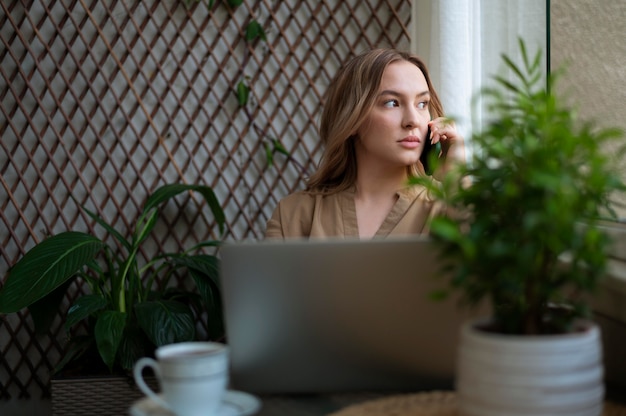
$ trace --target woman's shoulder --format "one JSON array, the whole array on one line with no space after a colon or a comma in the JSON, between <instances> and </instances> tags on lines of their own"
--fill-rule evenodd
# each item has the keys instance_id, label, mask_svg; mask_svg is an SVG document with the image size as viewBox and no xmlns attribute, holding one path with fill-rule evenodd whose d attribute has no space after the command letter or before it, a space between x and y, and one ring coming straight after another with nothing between
<instances>
[{"instance_id":1,"label":"woman's shoulder","mask_svg":"<svg viewBox=\"0 0 626 416\"><path fill-rule=\"evenodd\" d=\"M349 191L341 191L328 194L304 190L306 191L297 191L282 198L267 224L266 237L275 238L309 237L313 235L317 237L324 236L337 236L343 228L341 213L351 196Z\"/></svg>"},{"instance_id":2,"label":"woman's shoulder","mask_svg":"<svg viewBox=\"0 0 626 416\"><path fill-rule=\"evenodd\" d=\"M281 207L293 209L295 208L308 209L306 208L312 209L317 206L326 208L335 207L342 204L346 198L353 198L354 194L354 188L344 190L340 190L332 192L326 192L306 190L297 191L284 197L278 202Z\"/></svg>"},{"instance_id":3,"label":"woman's shoulder","mask_svg":"<svg viewBox=\"0 0 626 416\"><path fill-rule=\"evenodd\" d=\"M303 190L299 190L301 191L296 191L282 198L278 203L280 207L286 209L291 210L297 208L312 207L315 205L316 195L310 192Z\"/></svg>"},{"instance_id":4,"label":"woman's shoulder","mask_svg":"<svg viewBox=\"0 0 626 416\"><path fill-rule=\"evenodd\" d=\"M266 226L266 238L273 238L309 237L311 225L316 202L316 196L306 191L297 191L281 198Z\"/></svg>"},{"instance_id":5,"label":"woman's shoulder","mask_svg":"<svg viewBox=\"0 0 626 416\"><path fill-rule=\"evenodd\" d=\"M398 194L401 198L405 198L411 201L419 201L432 203L436 201L434 197L424 185L418 184L411 184L413 185L404 188L399 191ZM432 182L437 182L434 178Z\"/></svg>"}]
</instances>

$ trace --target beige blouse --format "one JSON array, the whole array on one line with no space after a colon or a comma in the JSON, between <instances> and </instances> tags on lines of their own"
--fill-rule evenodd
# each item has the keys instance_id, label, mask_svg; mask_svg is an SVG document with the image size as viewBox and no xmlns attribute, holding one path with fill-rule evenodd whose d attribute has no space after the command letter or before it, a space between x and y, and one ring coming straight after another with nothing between
<instances>
[{"instance_id":1,"label":"beige blouse","mask_svg":"<svg viewBox=\"0 0 626 416\"><path fill-rule=\"evenodd\" d=\"M355 238L359 236L354 198L356 189L352 189L329 195L323 195L313 194L302 191L289 195L280 201L271 218L267 223L266 238L313 238L334 237ZM395 235L428 234L428 220L442 211L440 204L434 202L429 198L425 189L419 186L412 186L399 191L397 201L377 232L375 238Z\"/></svg>"}]
</instances>

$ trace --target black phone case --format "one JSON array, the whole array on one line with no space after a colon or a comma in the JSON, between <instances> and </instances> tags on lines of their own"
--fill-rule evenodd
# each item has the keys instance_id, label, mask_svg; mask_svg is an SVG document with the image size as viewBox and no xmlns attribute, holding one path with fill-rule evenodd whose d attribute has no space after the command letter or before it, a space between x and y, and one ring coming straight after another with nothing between
<instances>
[{"instance_id":1,"label":"black phone case","mask_svg":"<svg viewBox=\"0 0 626 416\"><path fill-rule=\"evenodd\" d=\"M431 140L431 131L429 126L426 136L424 148L420 157L420 161L424 167L425 171L427 175L432 175L432 168L430 165L428 160L433 150L436 150L434 145L432 145Z\"/></svg>"}]
</instances>

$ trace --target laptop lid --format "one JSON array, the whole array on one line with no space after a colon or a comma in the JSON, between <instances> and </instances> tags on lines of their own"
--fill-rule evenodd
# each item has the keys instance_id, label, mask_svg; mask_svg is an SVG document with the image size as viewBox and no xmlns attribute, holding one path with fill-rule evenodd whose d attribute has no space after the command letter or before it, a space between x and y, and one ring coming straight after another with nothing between
<instances>
[{"instance_id":1,"label":"laptop lid","mask_svg":"<svg viewBox=\"0 0 626 416\"><path fill-rule=\"evenodd\" d=\"M360 241L350 240L295 240L234 243L224 245L221 250L221 274L227 342L230 347L232 388L259 393L293 393L380 390L410 391L452 387L459 326L468 317L452 298L436 302L429 297L434 290L445 287L436 248L426 236L394 239Z\"/></svg>"}]
</instances>

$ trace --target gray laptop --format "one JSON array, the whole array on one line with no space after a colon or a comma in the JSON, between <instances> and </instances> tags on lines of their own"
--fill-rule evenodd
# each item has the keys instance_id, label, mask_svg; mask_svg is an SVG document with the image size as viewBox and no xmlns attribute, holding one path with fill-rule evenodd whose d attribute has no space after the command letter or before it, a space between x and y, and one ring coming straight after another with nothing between
<instances>
[{"instance_id":1,"label":"gray laptop","mask_svg":"<svg viewBox=\"0 0 626 416\"><path fill-rule=\"evenodd\" d=\"M231 351L231 383L233 388L258 393L293 393L371 391L411 391L452 387L459 324L469 317L455 300L435 301L428 297L432 292L445 286L436 249L428 238L409 238L362 241L345 240L275 241L224 244L221 250L222 284L227 341Z\"/></svg>"}]
</instances>

